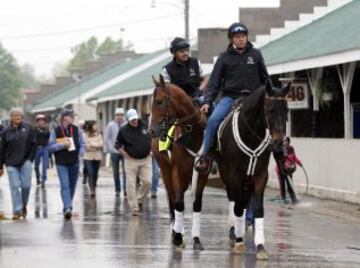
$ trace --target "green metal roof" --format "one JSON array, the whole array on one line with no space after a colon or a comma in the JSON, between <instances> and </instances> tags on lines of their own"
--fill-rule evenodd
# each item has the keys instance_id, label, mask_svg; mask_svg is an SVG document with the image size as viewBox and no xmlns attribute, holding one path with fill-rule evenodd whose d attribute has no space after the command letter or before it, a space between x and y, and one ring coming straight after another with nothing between
<instances>
[{"instance_id":1,"label":"green metal roof","mask_svg":"<svg viewBox=\"0 0 360 268\"><path fill-rule=\"evenodd\" d=\"M354 0L346 5L311 23L272 42L260 48L263 54L266 64L269 66L301 59L312 58L326 55L360 48L360 0Z\"/></svg>"},{"instance_id":2,"label":"green metal roof","mask_svg":"<svg viewBox=\"0 0 360 268\"><path fill-rule=\"evenodd\" d=\"M98 99L104 97L115 95L128 92L133 91L148 89L154 87L154 85L151 77L153 74L156 78L162 71L162 67L171 60L172 56L169 52L169 57L159 62L129 78L124 80L121 82L95 95L88 99Z\"/></svg>"},{"instance_id":3,"label":"green metal roof","mask_svg":"<svg viewBox=\"0 0 360 268\"><path fill-rule=\"evenodd\" d=\"M168 50L167 49L163 49L136 59L113 66L110 68L101 71L93 75L84 81L79 83L70 85L62 90L56 93L57 94L50 95L43 99L40 104L37 105L32 108L32 111L40 110L49 108L49 109L62 107L66 102L73 100L92 89L134 68L135 68L164 53Z\"/></svg>"}]
</instances>

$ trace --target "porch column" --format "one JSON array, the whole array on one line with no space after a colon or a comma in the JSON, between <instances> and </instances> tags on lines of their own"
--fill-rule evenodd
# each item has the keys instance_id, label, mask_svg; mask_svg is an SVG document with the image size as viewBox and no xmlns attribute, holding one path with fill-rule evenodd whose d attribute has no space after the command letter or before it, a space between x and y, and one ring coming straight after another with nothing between
<instances>
[{"instance_id":1,"label":"porch column","mask_svg":"<svg viewBox=\"0 0 360 268\"><path fill-rule=\"evenodd\" d=\"M353 132L351 108L350 97L351 90L356 64L356 62L350 62L352 63L347 63L342 65L342 69L341 71L341 66L337 65L337 69L344 96L344 138L352 138L353 136Z\"/></svg>"},{"instance_id":2,"label":"porch column","mask_svg":"<svg viewBox=\"0 0 360 268\"><path fill-rule=\"evenodd\" d=\"M313 98L313 103L312 124L312 137L318 137L319 135L319 128L318 130L319 122L319 100L317 94L317 89L321 80L323 72L323 68L314 68L316 69L307 70L307 74Z\"/></svg>"}]
</instances>

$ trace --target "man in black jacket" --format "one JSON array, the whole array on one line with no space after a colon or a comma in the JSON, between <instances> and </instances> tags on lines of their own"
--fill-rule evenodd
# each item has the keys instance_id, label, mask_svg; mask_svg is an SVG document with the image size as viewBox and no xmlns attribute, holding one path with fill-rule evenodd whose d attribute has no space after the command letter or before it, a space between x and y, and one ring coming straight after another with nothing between
<instances>
[{"instance_id":1,"label":"man in black jacket","mask_svg":"<svg viewBox=\"0 0 360 268\"><path fill-rule=\"evenodd\" d=\"M47 171L49 159L49 151L48 147L50 135L50 131L46 125L46 116L42 114L38 114L36 117L36 125L35 129L36 141L36 151L34 165L35 173L36 175L37 185L41 185L43 189L45 187L45 183L47 179ZM42 172L40 172L40 161L42 165Z\"/></svg>"},{"instance_id":2,"label":"man in black jacket","mask_svg":"<svg viewBox=\"0 0 360 268\"><path fill-rule=\"evenodd\" d=\"M173 60L163 67L163 71L162 74L166 83L171 83L176 85L183 89L190 97L195 98L201 95L203 90L207 84L207 80L206 76L204 76L202 67L200 61L196 58L190 57L189 52L190 44L184 39L179 37L175 37L172 41L170 45L170 51L174 56Z\"/></svg>"},{"instance_id":3,"label":"man in black jacket","mask_svg":"<svg viewBox=\"0 0 360 268\"><path fill-rule=\"evenodd\" d=\"M27 208L26 208L28 201L30 192L31 184L32 162L34 159L36 147L36 139L33 128L28 124L23 122L23 113L21 109L15 108L10 111L10 125L4 131L2 135L2 145L0 149L0 177L3 173L3 165L6 165L9 180L13 210L13 219L15 220L27 217Z\"/></svg>"},{"instance_id":4,"label":"man in black jacket","mask_svg":"<svg viewBox=\"0 0 360 268\"><path fill-rule=\"evenodd\" d=\"M214 68L210 77L208 86L205 97L205 104L201 107L201 112L205 113L209 112L209 108L221 90L222 92L222 97L208 120L205 134L204 143L203 154L200 159L196 164L196 170L201 173L205 173L210 170L211 160L209 153L210 148L217 131L218 127L222 121L230 112L235 99L249 94L261 85L266 83L269 76L260 50L254 48L252 44L248 41L248 31L246 26L241 23L233 23L228 30L228 36L230 43L226 51L220 55L215 64Z\"/></svg>"},{"instance_id":5,"label":"man in black jacket","mask_svg":"<svg viewBox=\"0 0 360 268\"><path fill-rule=\"evenodd\" d=\"M131 208L133 216L137 216L142 208L143 202L149 192L151 187L152 165L150 154L151 144L147 129L147 125L140 121L136 109L129 109L127 115L128 123L122 126L119 130L115 147L125 159L125 170L127 177L127 189L128 201ZM138 191L138 196L136 193L136 179L137 175L141 181L141 186Z\"/></svg>"}]
</instances>

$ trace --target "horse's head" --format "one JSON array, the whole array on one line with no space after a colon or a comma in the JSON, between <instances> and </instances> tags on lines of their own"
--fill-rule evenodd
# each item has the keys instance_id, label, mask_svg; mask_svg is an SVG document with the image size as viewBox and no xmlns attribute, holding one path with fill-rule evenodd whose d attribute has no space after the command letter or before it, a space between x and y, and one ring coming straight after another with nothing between
<instances>
[{"instance_id":1,"label":"horse's head","mask_svg":"<svg viewBox=\"0 0 360 268\"><path fill-rule=\"evenodd\" d=\"M288 108L287 103L286 96L290 88L290 82L282 89L273 87L270 79L266 86L265 107L265 115L267 123L273 142L273 150L276 152L280 152L283 148L284 138L286 135L286 127Z\"/></svg>"},{"instance_id":2,"label":"horse's head","mask_svg":"<svg viewBox=\"0 0 360 268\"><path fill-rule=\"evenodd\" d=\"M166 137L168 128L178 119L185 116L190 112L193 112L194 107L192 101L181 88L173 84L169 84L164 82L164 78L160 75L159 81L153 77L153 81L155 86L152 97L151 119L150 122L150 136L154 138L157 137Z\"/></svg>"}]
</instances>

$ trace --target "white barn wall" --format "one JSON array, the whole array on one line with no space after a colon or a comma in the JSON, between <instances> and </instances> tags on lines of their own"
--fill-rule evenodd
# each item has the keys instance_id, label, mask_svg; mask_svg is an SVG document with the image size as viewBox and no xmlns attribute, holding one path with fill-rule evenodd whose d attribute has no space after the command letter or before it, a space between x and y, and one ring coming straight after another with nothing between
<instances>
[{"instance_id":1,"label":"white barn wall","mask_svg":"<svg viewBox=\"0 0 360 268\"><path fill-rule=\"evenodd\" d=\"M302 161L309 177L309 194L319 197L360 204L360 140L343 139L303 138L292 138L291 140L298 158ZM305 179L304 174L299 167L294 175L294 182L298 191L301 192L305 190ZM278 183L276 174L274 170L275 163L272 156L269 168L269 186L278 188Z\"/></svg>"}]
</instances>

